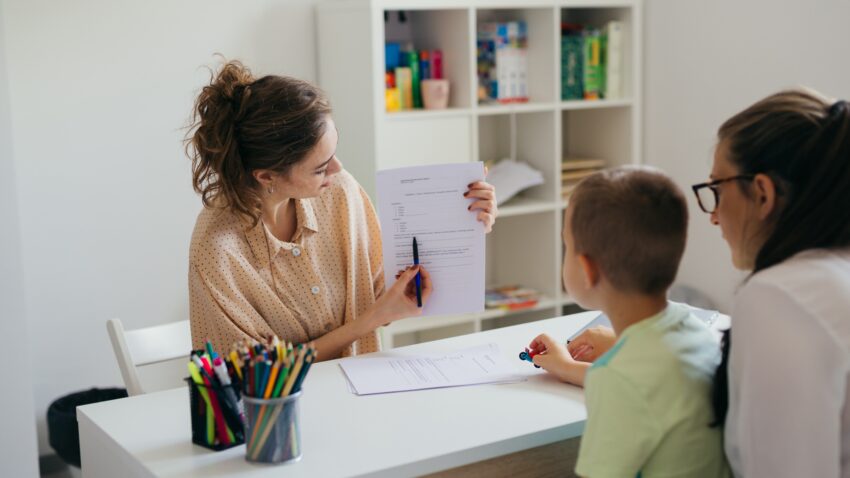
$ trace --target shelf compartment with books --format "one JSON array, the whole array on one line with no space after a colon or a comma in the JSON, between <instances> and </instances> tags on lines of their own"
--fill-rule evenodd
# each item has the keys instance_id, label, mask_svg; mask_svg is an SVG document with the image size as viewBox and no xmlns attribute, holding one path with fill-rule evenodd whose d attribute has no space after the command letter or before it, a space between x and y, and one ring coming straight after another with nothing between
<instances>
[{"instance_id":1,"label":"shelf compartment with books","mask_svg":"<svg viewBox=\"0 0 850 478\"><path fill-rule=\"evenodd\" d=\"M560 249L560 231L556 231L559 213L554 211L500 218L492 233L486 237L486 270L485 283L489 285L514 285L535 291L542 297L559 297L560 285L560 263L557 253Z\"/></svg>"},{"instance_id":2,"label":"shelf compartment with books","mask_svg":"<svg viewBox=\"0 0 850 478\"><path fill-rule=\"evenodd\" d=\"M590 8L569 7L560 9L559 55L560 72L559 85L559 99L570 105L582 101L593 103L604 100L614 101L632 98L634 91L634 81L635 73L634 64L633 9L629 7L612 8L608 7Z\"/></svg>"},{"instance_id":3,"label":"shelf compartment with books","mask_svg":"<svg viewBox=\"0 0 850 478\"><path fill-rule=\"evenodd\" d=\"M385 75L388 71L394 73L398 71L393 67L397 63L402 69L406 66L415 71L407 73L420 79L441 78L448 80L449 87L448 98L448 109L469 108L473 102L470 74L474 67L470 63L470 49L473 41L470 30L470 9L458 9L418 10L384 10L384 51L382 55ZM434 110L424 110L422 104L422 94L411 94L418 97L415 109L404 108L400 111L387 112L387 116L412 112L429 112ZM406 63L409 59L405 51L415 51L418 62L414 67ZM395 55L396 51L401 52L401 59L395 62L386 56ZM429 53L428 61L423 62L421 56L422 51ZM386 77L381 77L380 82L388 88ZM400 77L395 79L397 86L401 86ZM434 76L437 70L442 71L438 78ZM434 58L436 51L439 55L439 59Z\"/></svg>"},{"instance_id":4,"label":"shelf compartment with books","mask_svg":"<svg viewBox=\"0 0 850 478\"><path fill-rule=\"evenodd\" d=\"M608 108L606 109L572 110L561 111L562 142L561 161L565 159L576 158L584 159L588 158L605 160L605 167L612 167L636 163L639 154L633 126L633 112L631 108Z\"/></svg>"},{"instance_id":5,"label":"shelf compartment with books","mask_svg":"<svg viewBox=\"0 0 850 478\"><path fill-rule=\"evenodd\" d=\"M525 163L542 174L544 183L524 190L517 195L498 206L510 211L510 206L523 204L524 201L539 201L546 204L554 204L557 198L557 183L551 179L557 176L554 159L558 157L555 137L557 133L556 122L556 113L552 111L479 116L477 120L478 130L478 159L487 163L492 163L507 159ZM523 211L523 207L516 210Z\"/></svg>"},{"instance_id":6,"label":"shelf compartment with books","mask_svg":"<svg viewBox=\"0 0 850 478\"><path fill-rule=\"evenodd\" d=\"M480 109L484 110L501 102L553 103L557 100L555 80L556 66L554 62L556 58L555 41L557 37L553 20L556 10L548 7L539 8L509 8L475 9L476 21L475 41L477 62L475 72L479 76L478 89L476 96ZM518 49L517 41L508 41L510 45L503 56L497 56L491 47L484 47L478 40L497 36L504 39L503 33L513 38L517 28L524 29L524 40ZM490 77L497 80L503 91L518 92L507 96L512 99L497 100L493 95L494 89L480 82L481 74L485 71L491 71ZM495 67L487 69L488 64ZM496 24L503 26L497 29ZM498 65L504 57L505 61ZM522 100L514 97L527 98Z\"/></svg>"}]
</instances>

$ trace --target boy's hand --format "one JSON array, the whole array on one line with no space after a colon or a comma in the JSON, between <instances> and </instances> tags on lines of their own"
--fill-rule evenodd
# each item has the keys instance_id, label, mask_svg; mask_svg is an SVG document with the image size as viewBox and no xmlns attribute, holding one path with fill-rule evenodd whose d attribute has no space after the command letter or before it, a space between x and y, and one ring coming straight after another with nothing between
<instances>
[{"instance_id":1,"label":"boy's hand","mask_svg":"<svg viewBox=\"0 0 850 478\"><path fill-rule=\"evenodd\" d=\"M589 363L575 361L566 346L553 338L547 334L541 334L532 341L529 346L530 350L534 352L533 363L556 376L559 380L578 385L583 385L585 374L590 365Z\"/></svg>"},{"instance_id":2,"label":"boy's hand","mask_svg":"<svg viewBox=\"0 0 850 478\"><path fill-rule=\"evenodd\" d=\"M617 338L612 328L601 326L596 326L586 330L570 342L567 348L572 357L576 360L588 362L592 362L605 353L616 343Z\"/></svg>"}]
</instances>

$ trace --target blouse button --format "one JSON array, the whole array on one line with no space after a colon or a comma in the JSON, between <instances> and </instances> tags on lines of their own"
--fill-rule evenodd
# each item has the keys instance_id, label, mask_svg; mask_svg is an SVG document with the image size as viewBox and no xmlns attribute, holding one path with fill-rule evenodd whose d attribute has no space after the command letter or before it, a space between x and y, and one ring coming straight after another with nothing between
<instances>
[{"instance_id":1,"label":"blouse button","mask_svg":"<svg viewBox=\"0 0 850 478\"><path fill-rule=\"evenodd\" d=\"M311 289L312 294L316 295L317 294L320 292L320 288L317 286L313 286Z\"/></svg>"},{"instance_id":2,"label":"blouse button","mask_svg":"<svg viewBox=\"0 0 850 478\"><path fill-rule=\"evenodd\" d=\"M293 256L298 257L301 255L301 251L300 248L296 248L298 247L294 248L293 247L292 252Z\"/></svg>"}]
</instances>

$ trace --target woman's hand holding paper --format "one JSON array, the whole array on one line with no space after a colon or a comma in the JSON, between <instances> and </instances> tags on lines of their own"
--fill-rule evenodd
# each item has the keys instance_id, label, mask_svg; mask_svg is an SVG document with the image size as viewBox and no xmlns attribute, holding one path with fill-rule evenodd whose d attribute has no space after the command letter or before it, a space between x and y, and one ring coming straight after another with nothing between
<instances>
[{"instance_id":1,"label":"woman's hand holding paper","mask_svg":"<svg viewBox=\"0 0 850 478\"><path fill-rule=\"evenodd\" d=\"M483 223L485 228L486 233L491 232L497 216L498 210L495 198L495 187L485 181L477 181L469 184L469 188L463 195L470 199L476 199L467 207L471 211L478 211L477 216L477 220Z\"/></svg>"}]
</instances>

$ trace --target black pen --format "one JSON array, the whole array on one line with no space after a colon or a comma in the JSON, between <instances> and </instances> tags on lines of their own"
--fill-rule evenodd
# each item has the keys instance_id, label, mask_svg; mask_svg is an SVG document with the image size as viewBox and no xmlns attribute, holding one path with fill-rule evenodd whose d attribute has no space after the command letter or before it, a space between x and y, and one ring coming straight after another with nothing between
<instances>
[{"instance_id":1,"label":"black pen","mask_svg":"<svg viewBox=\"0 0 850 478\"><path fill-rule=\"evenodd\" d=\"M420 309L422 307L421 288L421 277L418 271L415 277L417 305ZM413 241L413 257L414 265L419 265L419 258L417 242L416 238L414 236Z\"/></svg>"}]
</instances>

